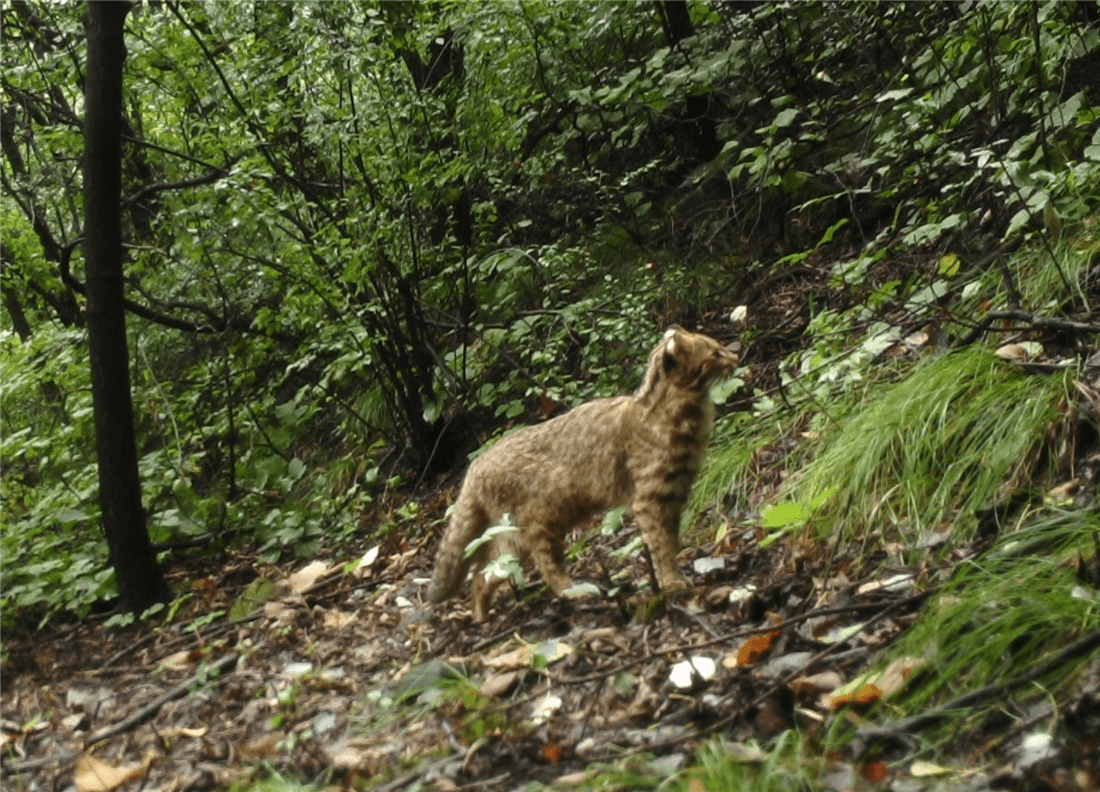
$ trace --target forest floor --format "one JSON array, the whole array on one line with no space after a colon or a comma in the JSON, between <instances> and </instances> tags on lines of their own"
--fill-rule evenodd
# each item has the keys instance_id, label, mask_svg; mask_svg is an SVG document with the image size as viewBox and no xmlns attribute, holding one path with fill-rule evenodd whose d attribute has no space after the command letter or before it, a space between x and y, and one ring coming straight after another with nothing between
<instances>
[{"instance_id":1,"label":"forest floor","mask_svg":"<svg viewBox=\"0 0 1100 792\"><path fill-rule=\"evenodd\" d=\"M183 604L158 626L108 627L105 616L4 637L0 769L4 790L110 792L115 789L190 792L272 782L380 790L516 790L553 784L557 788L646 789L720 753L724 761L760 766L781 750L797 772L771 789L1090 792L1100 779L1100 640L1095 632L1061 649L1057 658L1091 656L1071 691L935 742L924 739L944 715L1005 694L995 687L936 704L936 711L902 720L890 697L918 678L936 677L933 657L899 657L875 678L866 676L918 616L936 585L989 546L992 537L912 554L916 568L892 567L886 554L854 556L798 533L768 544L755 513L713 514L705 537L685 535L681 566L696 586L691 597L667 603L654 596L646 559L626 547L636 531L592 532L569 563L575 578L596 582L603 594L569 602L556 598L537 582L499 595L489 621L476 624L463 597L427 609L423 603L439 529L458 482L453 478L422 494L414 511L396 497L391 512L420 515L393 528L379 544L277 567L245 553L175 563L170 574ZM775 318L771 343L795 344L805 322L788 321L806 301L798 286L761 289L752 310ZM769 501L798 432L754 461L755 503ZM1057 743L1034 741L1033 725L1073 724ZM698 777L672 783L691 792L719 792ZM757 359L780 359L781 348L766 348Z\"/></svg>"},{"instance_id":2,"label":"forest floor","mask_svg":"<svg viewBox=\"0 0 1100 792\"><path fill-rule=\"evenodd\" d=\"M810 541L789 539L761 549L755 530L730 530L719 543L686 551L681 560L697 585L691 599L665 604L649 598L645 559L614 560L607 536L591 540L573 568L605 589L612 569L632 572L613 595L563 602L538 585L499 595L489 622L475 625L465 600L457 598L430 611L421 606L434 545L433 532L423 525L368 553L359 569L305 562L294 575L243 555L175 573L177 590L191 595L170 626L147 630L107 628L100 619L26 635L6 635L3 683L3 785L5 790L207 790L269 778L370 789L526 789L531 781L571 788L602 774L606 788L653 788L653 780L688 767L717 737L734 761L761 762L766 741L796 726L807 771L823 789L971 789L1083 790L1095 788L1087 758L1100 744L1100 659L1094 660L1073 706L1090 729L1075 746L1032 762L1018 752L1024 731L1002 726L959 736L938 765L911 756L918 728L873 743L857 734L845 751L822 751L819 738L838 718L862 728L891 723L889 696L922 661L903 659L873 684L859 677L912 621L926 597L912 582L924 570L879 568L874 579L859 580L850 559L832 557Z\"/></svg>"}]
</instances>

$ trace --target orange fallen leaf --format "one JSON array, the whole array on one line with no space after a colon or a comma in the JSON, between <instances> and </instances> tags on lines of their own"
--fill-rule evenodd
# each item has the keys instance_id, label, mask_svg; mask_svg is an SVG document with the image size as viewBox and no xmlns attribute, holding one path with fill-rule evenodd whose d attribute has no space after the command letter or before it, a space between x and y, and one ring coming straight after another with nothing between
<instances>
[{"instance_id":1,"label":"orange fallen leaf","mask_svg":"<svg viewBox=\"0 0 1100 792\"><path fill-rule=\"evenodd\" d=\"M776 630L763 635L749 638L742 646L738 653L738 666L751 666L773 649L775 641L781 631Z\"/></svg>"},{"instance_id":2,"label":"orange fallen leaf","mask_svg":"<svg viewBox=\"0 0 1100 792\"><path fill-rule=\"evenodd\" d=\"M874 684L868 683L860 687L851 693L837 696L831 698L831 707L834 711L846 706L861 710L868 708L882 697L882 691Z\"/></svg>"},{"instance_id":3,"label":"orange fallen leaf","mask_svg":"<svg viewBox=\"0 0 1100 792\"><path fill-rule=\"evenodd\" d=\"M547 743L542 746L540 753L543 759L550 764L556 764L561 760L562 750L560 745L553 743Z\"/></svg>"},{"instance_id":4,"label":"orange fallen leaf","mask_svg":"<svg viewBox=\"0 0 1100 792\"><path fill-rule=\"evenodd\" d=\"M876 761L865 763L860 769L860 774L863 778L872 783L877 783L882 781L886 778L887 772L887 767L884 762Z\"/></svg>"},{"instance_id":5,"label":"orange fallen leaf","mask_svg":"<svg viewBox=\"0 0 1100 792\"><path fill-rule=\"evenodd\" d=\"M542 419L546 419L552 416L557 410L559 406L558 402L550 397L545 392L541 392L538 397L538 411L539 415Z\"/></svg>"}]
</instances>

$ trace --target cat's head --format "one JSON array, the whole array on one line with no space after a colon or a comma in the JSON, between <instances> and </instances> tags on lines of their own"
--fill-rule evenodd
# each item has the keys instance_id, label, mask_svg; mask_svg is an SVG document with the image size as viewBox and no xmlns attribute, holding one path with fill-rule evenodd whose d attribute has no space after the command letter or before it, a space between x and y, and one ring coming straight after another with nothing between
<instances>
[{"instance_id":1,"label":"cat's head","mask_svg":"<svg viewBox=\"0 0 1100 792\"><path fill-rule=\"evenodd\" d=\"M730 374L738 362L738 355L731 349L708 336L687 331L677 325L672 325L656 348L651 352L645 378L637 396L643 398L663 385L682 390L705 392L716 382Z\"/></svg>"}]
</instances>

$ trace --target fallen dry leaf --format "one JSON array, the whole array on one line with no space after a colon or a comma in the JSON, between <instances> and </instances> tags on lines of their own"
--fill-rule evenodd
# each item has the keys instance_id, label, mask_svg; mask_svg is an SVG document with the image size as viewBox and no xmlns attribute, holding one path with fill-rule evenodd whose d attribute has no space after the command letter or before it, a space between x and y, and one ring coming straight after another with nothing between
<instances>
[{"instance_id":1,"label":"fallen dry leaf","mask_svg":"<svg viewBox=\"0 0 1100 792\"><path fill-rule=\"evenodd\" d=\"M116 767L109 765L90 755L83 755L78 759L74 776L74 784L79 792L110 792L128 782L142 777L150 767L156 755L152 752L148 752L139 763Z\"/></svg>"},{"instance_id":2,"label":"fallen dry leaf","mask_svg":"<svg viewBox=\"0 0 1100 792\"><path fill-rule=\"evenodd\" d=\"M323 622L326 628L337 630L345 629L356 621L357 617L355 613L342 611L331 610L324 612L323 618Z\"/></svg>"},{"instance_id":3,"label":"fallen dry leaf","mask_svg":"<svg viewBox=\"0 0 1100 792\"><path fill-rule=\"evenodd\" d=\"M781 631L775 630L764 635L752 637L746 640L738 652L737 659L737 664L741 666L751 666L773 649L775 641Z\"/></svg>"},{"instance_id":4,"label":"fallen dry leaf","mask_svg":"<svg viewBox=\"0 0 1100 792\"><path fill-rule=\"evenodd\" d=\"M529 667L534 654L534 645L525 645L493 655L482 658L482 663L487 667L500 670L511 670Z\"/></svg>"},{"instance_id":5,"label":"fallen dry leaf","mask_svg":"<svg viewBox=\"0 0 1100 792\"><path fill-rule=\"evenodd\" d=\"M547 693L543 699L537 704L533 710L531 719L533 723L537 725L545 722L551 715L562 707L563 701L561 697L555 694Z\"/></svg>"},{"instance_id":6,"label":"fallen dry leaf","mask_svg":"<svg viewBox=\"0 0 1100 792\"><path fill-rule=\"evenodd\" d=\"M380 545L375 545L367 551L359 560L354 567L353 572L356 577L361 578L367 576L370 572L379 555L380 549Z\"/></svg>"},{"instance_id":7,"label":"fallen dry leaf","mask_svg":"<svg viewBox=\"0 0 1100 792\"><path fill-rule=\"evenodd\" d=\"M1048 498L1058 504L1063 504L1070 501L1080 488L1080 478L1075 478L1055 487L1048 492Z\"/></svg>"},{"instance_id":8,"label":"fallen dry leaf","mask_svg":"<svg viewBox=\"0 0 1100 792\"><path fill-rule=\"evenodd\" d=\"M859 770L861 776L868 781L872 783L878 783L884 780L887 775L887 768L886 764L880 761L873 761L865 764Z\"/></svg>"},{"instance_id":9,"label":"fallen dry leaf","mask_svg":"<svg viewBox=\"0 0 1100 792\"><path fill-rule=\"evenodd\" d=\"M278 600L274 600L263 603L263 609L264 617L273 621L278 621L288 616L294 612L294 608L283 601Z\"/></svg>"},{"instance_id":10,"label":"fallen dry leaf","mask_svg":"<svg viewBox=\"0 0 1100 792\"><path fill-rule=\"evenodd\" d=\"M669 675L669 679L674 686L682 690L688 690L694 687L697 683L709 681L714 675L716 671L716 663L706 656L693 656L674 664Z\"/></svg>"},{"instance_id":11,"label":"fallen dry leaf","mask_svg":"<svg viewBox=\"0 0 1100 792\"><path fill-rule=\"evenodd\" d=\"M922 665L922 661L915 657L899 657L890 663L875 682L884 697L890 697L902 689L909 676Z\"/></svg>"},{"instance_id":12,"label":"fallen dry leaf","mask_svg":"<svg viewBox=\"0 0 1100 792\"><path fill-rule=\"evenodd\" d=\"M540 755L544 761L550 764L556 764L561 760L562 754L562 747L555 743L548 743L543 745L540 751Z\"/></svg>"},{"instance_id":13,"label":"fallen dry leaf","mask_svg":"<svg viewBox=\"0 0 1100 792\"><path fill-rule=\"evenodd\" d=\"M183 650L168 656L161 660L160 667L171 670L184 671L192 669L203 657L203 653L192 650Z\"/></svg>"},{"instance_id":14,"label":"fallen dry leaf","mask_svg":"<svg viewBox=\"0 0 1100 792\"><path fill-rule=\"evenodd\" d=\"M513 670L492 674L484 681L479 690L482 695L488 698L494 698L502 695L510 689L518 679L520 674Z\"/></svg>"},{"instance_id":15,"label":"fallen dry leaf","mask_svg":"<svg viewBox=\"0 0 1100 792\"><path fill-rule=\"evenodd\" d=\"M583 783L589 779L590 775L590 771L580 771L559 776L554 783L555 787L577 786Z\"/></svg>"},{"instance_id":16,"label":"fallen dry leaf","mask_svg":"<svg viewBox=\"0 0 1100 792\"><path fill-rule=\"evenodd\" d=\"M797 678L791 682L789 686L793 693L800 696L804 696L821 693L826 693L834 691L844 683L840 674L834 670L828 670L815 674Z\"/></svg>"},{"instance_id":17,"label":"fallen dry leaf","mask_svg":"<svg viewBox=\"0 0 1100 792\"><path fill-rule=\"evenodd\" d=\"M895 659L882 672L863 675L852 680L832 693L824 695L821 703L827 709L833 711L845 706L850 706L861 711L880 698L890 697L903 688L906 680L923 663L919 658L906 656Z\"/></svg>"},{"instance_id":18,"label":"fallen dry leaf","mask_svg":"<svg viewBox=\"0 0 1100 792\"><path fill-rule=\"evenodd\" d=\"M921 778L952 774L953 771L949 768L939 765L929 761L917 760L911 764L909 771L914 778Z\"/></svg>"},{"instance_id":19,"label":"fallen dry leaf","mask_svg":"<svg viewBox=\"0 0 1100 792\"><path fill-rule=\"evenodd\" d=\"M882 698L882 692L875 684L869 683L861 686L854 691L837 695L825 696L824 700L828 703L829 708L834 711L844 707L849 706L858 711L863 711Z\"/></svg>"},{"instance_id":20,"label":"fallen dry leaf","mask_svg":"<svg viewBox=\"0 0 1100 792\"><path fill-rule=\"evenodd\" d=\"M1006 344L998 348L994 353L999 357L1021 363L1031 360L1037 357L1041 354L1043 349L1040 343L1034 342L1023 342Z\"/></svg>"},{"instance_id":21,"label":"fallen dry leaf","mask_svg":"<svg viewBox=\"0 0 1100 792\"><path fill-rule=\"evenodd\" d=\"M237 751L244 760L257 761L271 758L277 755L279 746L287 736L282 731L274 731L240 746Z\"/></svg>"},{"instance_id":22,"label":"fallen dry leaf","mask_svg":"<svg viewBox=\"0 0 1100 792\"><path fill-rule=\"evenodd\" d=\"M314 561L309 564L300 570L290 575L288 581L292 592L300 594L311 588L316 582L320 578L329 572L332 567L321 561Z\"/></svg>"}]
</instances>

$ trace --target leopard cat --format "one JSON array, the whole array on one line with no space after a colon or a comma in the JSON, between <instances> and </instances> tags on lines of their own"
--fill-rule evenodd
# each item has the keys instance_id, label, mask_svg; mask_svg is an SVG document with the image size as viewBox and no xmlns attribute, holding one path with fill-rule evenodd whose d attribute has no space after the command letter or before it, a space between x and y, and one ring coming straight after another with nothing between
<instances>
[{"instance_id":1,"label":"leopard cat","mask_svg":"<svg viewBox=\"0 0 1100 792\"><path fill-rule=\"evenodd\" d=\"M629 506L649 549L661 591L674 594L691 588L677 567L679 521L694 479L704 458L715 413L708 389L733 371L739 356L710 337L672 326L650 355L642 384L633 395L591 401L548 421L508 434L471 463L437 554L428 600L437 604L455 595L473 566L471 601L474 618L479 622L486 620L493 592L503 579L484 575L484 566L502 553L512 553L521 561L530 555L545 582L560 597L575 585L563 567L567 534L593 516L619 506ZM488 529L504 520L507 514L516 530L498 533L468 557L465 548Z\"/></svg>"}]
</instances>

